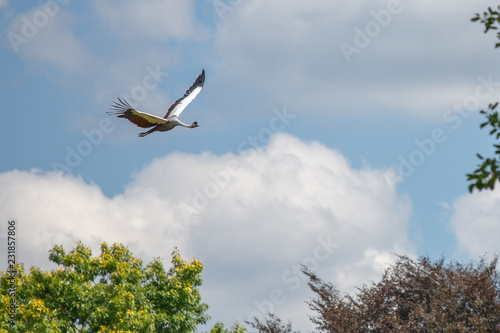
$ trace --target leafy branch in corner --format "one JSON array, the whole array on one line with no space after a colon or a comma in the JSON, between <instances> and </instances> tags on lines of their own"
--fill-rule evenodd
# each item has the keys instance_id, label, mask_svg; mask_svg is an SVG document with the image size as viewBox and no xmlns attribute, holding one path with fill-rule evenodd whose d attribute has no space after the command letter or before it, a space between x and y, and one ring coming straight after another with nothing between
<instances>
[{"instance_id":1,"label":"leafy branch in corner","mask_svg":"<svg viewBox=\"0 0 500 333\"><path fill-rule=\"evenodd\" d=\"M467 181L471 182L468 188L471 193L474 189L481 190L486 189L493 190L496 182L498 179L500 182L500 172L499 168L500 162L500 144L494 144L495 152L495 157L485 159L482 155L477 154L478 157L482 162L474 172L466 175L467 177ZM484 34L491 30L498 30L500 27L500 6L498 6L498 10L494 10L489 6L487 11L483 12L482 17L478 12L471 20L473 23L478 21L485 26ZM481 110L480 113L485 115L486 119L487 120L480 125L481 128L488 126L490 127L489 135L495 135L497 142L500 137L500 122L497 109L499 102L489 104L488 110ZM500 47L500 42L495 44L495 48ZM500 32L498 32L497 37L500 41Z\"/></svg>"},{"instance_id":2,"label":"leafy branch in corner","mask_svg":"<svg viewBox=\"0 0 500 333\"><path fill-rule=\"evenodd\" d=\"M483 16L482 16L478 13L476 13L474 17L470 20L474 22L479 21L480 21L480 23L484 24L485 28L484 34L485 33L486 33L490 30L498 30L498 29L500 25L500 12L492 9L491 7L488 7L488 11L483 12ZM500 43L496 43L495 46L496 48L500 47ZM500 41L500 32L497 33L497 37ZM498 10L500 10L500 6L498 6Z\"/></svg>"},{"instance_id":3,"label":"leafy branch in corner","mask_svg":"<svg viewBox=\"0 0 500 333\"><path fill-rule=\"evenodd\" d=\"M484 159L483 155L477 154L478 158L483 161L475 171L471 174L467 174L467 180L472 182L469 186L469 191L472 192L475 188L480 191L484 189L488 189L493 190L497 179L500 180L500 172L499 167L500 163L500 144L494 144L495 149L495 153L498 157ZM489 125L491 129L489 132L490 135L495 135L497 141L500 137L500 122L498 112L494 110L498 107L498 101L494 104L489 104L488 111L481 110L480 113L486 115L487 120L479 126L483 128Z\"/></svg>"}]
</instances>

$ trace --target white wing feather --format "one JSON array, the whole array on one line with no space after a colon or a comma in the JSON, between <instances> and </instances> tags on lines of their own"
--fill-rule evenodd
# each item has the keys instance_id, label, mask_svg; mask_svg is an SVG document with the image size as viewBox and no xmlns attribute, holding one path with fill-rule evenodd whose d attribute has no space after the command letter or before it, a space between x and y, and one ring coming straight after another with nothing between
<instances>
[{"instance_id":1,"label":"white wing feather","mask_svg":"<svg viewBox=\"0 0 500 333\"><path fill-rule=\"evenodd\" d=\"M202 90L205 78L205 73L203 69L202 72L198 77L190 88L186 92L183 97L179 99L173 104L171 106L166 114L165 118L172 116L177 116L177 117L181 114L188 104L192 102L192 101L200 92Z\"/></svg>"}]
</instances>

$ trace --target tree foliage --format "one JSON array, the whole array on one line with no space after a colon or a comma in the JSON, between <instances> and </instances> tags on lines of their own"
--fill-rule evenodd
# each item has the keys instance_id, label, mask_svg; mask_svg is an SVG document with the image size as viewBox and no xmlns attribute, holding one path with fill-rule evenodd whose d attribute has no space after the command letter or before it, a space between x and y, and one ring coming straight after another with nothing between
<instances>
[{"instance_id":1,"label":"tree foliage","mask_svg":"<svg viewBox=\"0 0 500 333\"><path fill-rule=\"evenodd\" d=\"M467 175L467 180L472 182L469 186L469 191L472 192L475 188L480 191L484 189L488 189L493 190L497 180L500 180L500 144L494 144L495 152L496 157L488 158L485 159L481 154L477 154L478 158L483 161L473 173ZM494 104L490 104L488 111L482 110L479 112L486 115L487 121L483 122L480 126L482 128L489 125L491 128L489 132L490 135L494 135L497 140L500 138L500 122L498 114L498 111L494 110L498 107L498 101Z\"/></svg>"},{"instance_id":2,"label":"tree foliage","mask_svg":"<svg viewBox=\"0 0 500 333\"><path fill-rule=\"evenodd\" d=\"M309 306L317 314L310 319L317 325L318 331L329 332L500 332L500 275L496 269L497 257L488 263L483 259L477 264L472 263L465 265L454 262L446 265L443 259L434 262L424 257L416 261L404 256L399 256L397 262L386 270L380 282L360 288L355 297L340 295L339 291L330 283L325 283L312 272L303 266L303 271L309 278L309 286L317 297L309 301Z\"/></svg>"},{"instance_id":3,"label":"tree foliage","mask_svg":"<svg viewBox=\"0 0 500 333\"><path fill-rule=\"evenodd\" d=\"M26 275L22 264L17 264L17 274L15 282L17 307L15 316L16 327L9 327L8 308L10 304L8 290L10 285L8 273L4 272L0 278L0 331L15 332L183 332L194 332L198 324L206 323L208 317L205 313L208 306L202 303L198 288L202 282L201 278L202 264L195 259L188 263L181 258L176 248L172 253L171 266L167 272L160 259L156 258L145 266L141 260L132 256L131 252L121 244L115 244L110 247L105 243L101 243L101 254L97 257L93 257L90 249L79 242L75 248L67 254L62 246L55 246L51 249L49 259L61 267L47 272L33 266Z\"/></svg>"},{"instance_id":4,"label":"tree foliage","mask_svg":"<svg viewBox=\"0 0 500 333\"><path fill-rule=\"evenodd\" d=\"M485 28L484 33L486 33L490 30L497 30L500 26L500 6L498 6L498 10L495 10L488 6L488 10L483 12L482 15L480 13L476 13L474 17L470 21L476 22L478 21L483 24ZM500 43L496 43L495 46L496 48L500 47ZM500 41L500 32L497 33L497 37Z\"/></svg>"},{"instance_id":5,"label":"tree foliage","mask_svg":"<svg viewBox=\"0 0 500 333\"><path fill-rule=\"evenodd\" d=\"M477 154L478 158L482 161L472 173L466 175L469 182L471 182L469 186L469 191L471 192L475 189L479 190L488 189L493 190L497 180L500 180L500 144L494 144L495 152L495 156L491 158L484 158L479 154ZM486 33L491 30L498 30L500 27L500 6L498 6L498 10L493 10L490 6L482 15L478 13L470 20L474 22L479 22L483 24L485 28L484 32ZM498 102L489 105L487 110L481 110L481 114L484 114L486 118L485 122L481 124L481 128L488 126L490 127L489 134L495 136L497 141L500 137L500 123L497 109ZM495 47L500 47L500 42L496 42ZM498 32L497 37L500 41L500 32Z\"/></svg>"},{"instance_id":6,"label":"tree foliage","mask_svg":"<svg viewBox=\"0 0 500 333\"><path fill-rule=\"evenodd\" d=\"M236 323L230 330L226 329L225 328L223 323L217 322L208 333L248 333L248 332L245 327L241 325Z\"/></svg>"},{"instance_id":7,"label":"tree foliage","mask_svg":"<svg viewBox=\"0 0 500 333\"><path fill-rule=\"evenodd\" d=\"M245 322L253 328L258 330L259 333L299 333L292 330L292 326L291 322L283 323L281 319L274 314L268 313L265 319L262 321L256 318L251 322Z\"/></svg>"}]
</instances>

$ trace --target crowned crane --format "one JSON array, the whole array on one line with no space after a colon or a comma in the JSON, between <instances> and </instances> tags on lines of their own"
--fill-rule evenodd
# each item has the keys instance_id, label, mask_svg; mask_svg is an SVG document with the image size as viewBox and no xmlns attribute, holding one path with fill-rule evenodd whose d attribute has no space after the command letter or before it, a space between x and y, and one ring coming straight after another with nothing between
<instances>
[{"instance_id":1,"label":"crowned crane","mask_svg":"<svg viewBox=\"0 0 500 333\"><path fill-rule=\"evenodd\" d=\"M126 100L120 98L111 105L111 111L106 112L111 115L115 115L120 118L125 118L136 125L143 128L147 128L154 127L145 132L139 133L139 137L143 137L153 132L158 131L162 132L170 130L177 126L181 126L189 128L194 128L199 126L196 121L189 125L182 122L177 118L192 100L200 93L204 84L205 76L205 72L204 69L193 84L182 97L172 104L163 118L136 110L130 106Z\"/></svg>"}]
</instances>

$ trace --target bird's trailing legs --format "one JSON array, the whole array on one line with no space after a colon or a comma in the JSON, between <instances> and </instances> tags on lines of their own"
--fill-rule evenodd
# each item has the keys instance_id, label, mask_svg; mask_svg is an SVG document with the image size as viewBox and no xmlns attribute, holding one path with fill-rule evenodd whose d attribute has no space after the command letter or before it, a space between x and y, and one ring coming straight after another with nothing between
<instances>
[{"instance_id":1,"label":"bird's trailing legs","mask_svg":"<svg viewBox=\"0 0 500 333\"><path fill-rule=\"evenodd\" d=\"M139 133L138 135L139 137L143 137L155 131L156 129L156 127L155 127L151 129L146 132Z\"/></svg>"}]
</instances>

